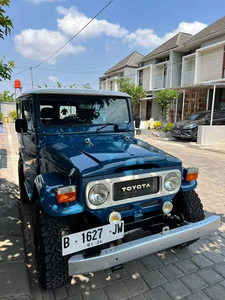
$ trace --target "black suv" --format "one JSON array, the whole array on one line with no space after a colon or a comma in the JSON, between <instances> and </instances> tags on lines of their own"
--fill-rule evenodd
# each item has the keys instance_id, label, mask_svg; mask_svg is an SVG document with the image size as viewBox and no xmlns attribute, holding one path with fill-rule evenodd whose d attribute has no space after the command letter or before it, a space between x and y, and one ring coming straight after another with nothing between
<instances>
[{"instance_id":1,"label":"black suv","mask_svg":"<svg viewBox=\"0 0 225 300\"><path fill-rule=\"evenodd\" d=\"M193 114L185 119L174 124L174 126L172 130L172 136L176 138L177 139L190 139L195 142L197 141L198 129L198 125L210 125L211 116L211 112L212 111L208 110L207 111L203 111L197 112ZM224 125L225 123L225 110L214 110L213 115L213 125Z\"/></svg>"}]
</instances>

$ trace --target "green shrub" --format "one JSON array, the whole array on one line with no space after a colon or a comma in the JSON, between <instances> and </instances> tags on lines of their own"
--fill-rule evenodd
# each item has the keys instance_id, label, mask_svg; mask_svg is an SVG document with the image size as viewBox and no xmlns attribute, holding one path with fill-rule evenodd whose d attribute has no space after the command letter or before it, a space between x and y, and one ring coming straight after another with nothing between
<instances>
[{"instance_id":1,"label":"green shrub","mask_svg":"<svg viewBox=\"0 0 225 300\"><path fill-rule=\"evenodd\" d=\"M12 119L14 122L17 118L16 110L13 110L8 114Z\"/></svg>"},{"instance_id":2,"label":"green shrub","mask_svg":"<svg viewBox=\"0 0 225 300\"><path fill-rule=\"evenodd\" d=\"M3 120L3 113L0 113L0 120Z\"/></svg>"},{"instance_id":3,"label":"green shrub","mask_svg":"<svg viewBox=\"0 0 225 300\"><path fill-rule=\"evenodd\" d=\"M168 128L167 127L163 127L162 130L164 132L168 132Z\"/></svg>"},{"instance_id":4,"label":"green shrub","mask_svg":"<svg viewBox=\"0 0 225 300\"><path fill-rule=\"evenodd\" d=\"M167 124L167 131L171 131L173 126L173 124L169 122Z\"/></svg>"},{"instance_id":5,"label":"green shrub","mask_svg":"<svg viewBox=\"0 0 225 300\"><path fill-rule=\"evenodd\" d=\"M156 129L160 129L162 125L161 121L156 122L154 124L154 128Z\"/></svg>"}]
</instances>

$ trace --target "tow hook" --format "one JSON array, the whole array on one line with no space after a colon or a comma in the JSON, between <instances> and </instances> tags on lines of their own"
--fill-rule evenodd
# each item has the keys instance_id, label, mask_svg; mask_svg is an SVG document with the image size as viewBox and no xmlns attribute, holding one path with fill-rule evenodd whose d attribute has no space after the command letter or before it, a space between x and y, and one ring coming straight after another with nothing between
<instances>
[{"instance_id":1,"label":"tow hook","mask_svg":"<svg viewBox=\"0 0 225 300\"><path fill-rule=\"evenodd\" d=\"M185 243L179 245L180 250L181 249L185 248L191 244L188 242Z\"/></svg>"},{"instance_id":2,"label":"tow hook","mask_svg":"<svg viewBox=\"0 0 225 300\"><path fill-rule=\"evenodd\" d=\"M111 268L112 272L115 273L116 271L123 270L123 264L122 264L115 266Z\"/></svg>"}]
</instances>

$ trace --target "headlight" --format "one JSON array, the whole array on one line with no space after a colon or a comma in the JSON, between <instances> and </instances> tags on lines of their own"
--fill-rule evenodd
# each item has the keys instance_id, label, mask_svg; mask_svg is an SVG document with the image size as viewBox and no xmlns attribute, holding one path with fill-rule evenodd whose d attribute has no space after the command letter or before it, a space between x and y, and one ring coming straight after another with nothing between
<instances>
[{"instance_id":1,"label":"headlight","mask_svg":"<svg viewBox=\"0 0 225 300\"><path fill-rule=\"evenodd\" d=\"M164 181L164 186L167 191L173 191L178 187L180 183L180 179L178 175L175 173L171 173L167 175Z\"/></svg>"},{"instance_id":2,"label":"headlight","mask_svg":"<svg viewBox=\"0 0 225 300\"><path fill-rule=\"evenodd\" d=\"M97 185L93 186L89 192L89 193L88 197L91 204L96 205L100 205L104 203L107 199L108 197L109 191L106 185L102 184L95 184Z\"/></svg>"}]
</instances>

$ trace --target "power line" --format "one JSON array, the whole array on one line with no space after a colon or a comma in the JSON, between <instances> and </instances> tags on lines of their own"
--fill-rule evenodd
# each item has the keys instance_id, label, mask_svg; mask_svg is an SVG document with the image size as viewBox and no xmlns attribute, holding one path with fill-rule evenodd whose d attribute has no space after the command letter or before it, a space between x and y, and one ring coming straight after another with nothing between
<instances>
[{"instance_id":1,"label":"power line","mask_svg":"<svg viewBox=\"0 0 225 300\"><path fill-rule=\"evenodd\" d=\"M114 0L110 0L94 17L85 25L71 38L62 46L56 51L46 59L40 63L33 67L36 68L38 67L50 59L60 51L68 44L77 36L85 29L88 25L102 13L113 1Z\"/></svg>"},{"instance_id":2,"label":"power line","mask_svg":"<svg viewBox=\"0 0 225 300\"><path fill-rule=\"evenodd\" d=\"M30 70L30 67L22 71L12 75L11 77L14 77L27 71Z\"/></svg>"}]
</instances>

